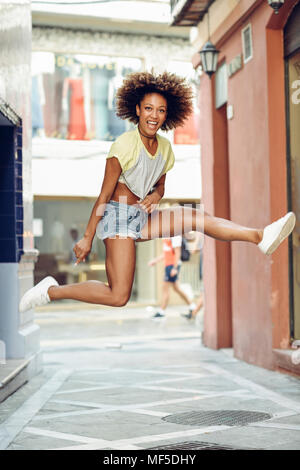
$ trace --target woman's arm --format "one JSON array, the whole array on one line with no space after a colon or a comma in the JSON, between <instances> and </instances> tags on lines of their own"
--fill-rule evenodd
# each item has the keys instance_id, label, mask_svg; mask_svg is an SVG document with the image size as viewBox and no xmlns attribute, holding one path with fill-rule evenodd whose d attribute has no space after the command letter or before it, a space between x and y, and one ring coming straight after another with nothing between
<instances>
[{"instance_id":1,"label":"woman's arm","mask_svg":"<svg viewBox=\"0 0 300 470\"><path fill-rule=\"evenodd\" d=\"M122 171L119 161L116 157L111 157L106 162L105 172L100 194L94 206L87 226L83 237L92 241L94 237L96 230L97 224L101 219L103 215L105 208L106 204L110 199L113 193L117 183L120 175Z\"/></svg>"},{"instance_id":2,"label":"woman's arm","mask_svg":"<svg viewBox=\"0 0 300 470\"><path fill-rule=\"evenodd\" d=\"M170 273L170 276L175 276L178 272L178 264L181 257L181 247L175 247L174 250L175 255L174 264L172 269Z\"/></svg>"},{"instance_id":3,"label":"woman's arm","mask_svg":"<svg viewBox=\"0 0 300 470\"><path fill-rule=\"evenodd\" d=\"M103 215L106 204L110 200L118 181L120 175L122 171L119 161L115 156L106 160L105 172L100 194L95 203L90 216L83 238L75 245L74 250L77 260L76 264L77 264L85 260L85 258L90 251L92 246L93 239L95 235L97 225Z\"/></svg>"},{"instance_id":4,"label":"woman's arm","mask_svg":"<svg viewBox=\"0 0 300 470\"><path fill-rule=\"evenodd\" d=\"M153 266L164 259L164 254L159 255L158 257L154 258L148 262L148 266Z\"/></svg>"},{"instance_id":5,"label":"woman's arm","mask_svg":"<svg viewBox=\"0 0 300 470\"><path fill-rule=\"evenodd\" d=\"M163 174L154 187L155 187L154 193L156 192L159 196L160 199L158 200L162 199L163 195L164 195L165 187L166 174Z\"/></svg>"},{"instance_id":6,"label":"woman's arm","mask_svg":"<svg viewBox=\"0 0 300 470\"><path fill-rule=\"evenodd\" d=\"M181 247L175 247L174 250L175 255L174 264L174 268L176 269L178 268L178 264L181 257Z\"/></svg>"},{"instance_id":7,"label":"woman's arm","mask_svg":"<svg viewBox=\"0 0 300 470\"><path fill-rule=\"evenodd\" d=\"M155 189L152 193L147 195L142 201L138 201L141 206L145 211L149 213L153 212L156 208L159 202L162 198L164 194L166 174L163 174L157 182L154 187Z\"/></svg>"}]
</instances>

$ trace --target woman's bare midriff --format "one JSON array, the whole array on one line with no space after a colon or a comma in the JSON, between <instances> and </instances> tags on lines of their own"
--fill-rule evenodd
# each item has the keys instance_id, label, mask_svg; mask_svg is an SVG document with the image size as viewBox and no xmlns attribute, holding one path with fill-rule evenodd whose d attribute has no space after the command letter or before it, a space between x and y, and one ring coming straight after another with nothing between
<instances>
[{"instance_id":1,"label":"woman's bare midriff","mask_svg":"<svg viewBox=\"0 0 300 470\"><path fill-rule=\"evenodd\" d=\"M113 200L117 202L124 203L130 205L136 204L137 202L140 198L130 191L128 187L125 184L118 182L113 194L110 199Z\"/></svg>"}]
</instances>

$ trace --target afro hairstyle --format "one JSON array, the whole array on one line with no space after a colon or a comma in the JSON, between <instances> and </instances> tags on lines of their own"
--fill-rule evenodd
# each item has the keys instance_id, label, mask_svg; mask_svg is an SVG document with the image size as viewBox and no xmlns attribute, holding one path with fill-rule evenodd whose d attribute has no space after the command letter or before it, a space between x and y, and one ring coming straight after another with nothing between
<instances>
[{"instance_id":1,"label":"afro hairstyle","mask_svg":"<svg viewBox=\"0 0 300 470\"><path fill-rule=\"evenodd\" d=\"M153 93L158 93L165 97L167 104L167 117L161 128L166 131L173 129L179 126L183 126L185 121L193 113L193 95L191 87L186 83L184 78L180 77L173 73L165 72L159 75L155 75L149 72L136 72L128 75L124 80L122 85L118 90L116 96L116 115L122 119L126 119L135 124L139 123L139 119L136 113L136 105L140 104L146 94Z\"/></svg>"}]
</instances>

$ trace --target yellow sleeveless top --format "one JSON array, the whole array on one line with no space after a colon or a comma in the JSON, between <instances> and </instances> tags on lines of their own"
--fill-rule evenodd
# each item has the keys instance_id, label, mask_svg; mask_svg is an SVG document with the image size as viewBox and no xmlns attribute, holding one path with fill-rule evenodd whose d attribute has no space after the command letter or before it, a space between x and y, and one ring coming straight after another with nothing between
<instances>
[{"instance_id":1,"label":"yellow sleeveless top","mask_svg":"<svg viewBox=\"0 0 300 470\"><path fill-rule=\"evenodd\" d=\"M158 145L156 153L154 156L149 153L142 141L137 126L134 130L126 132L119 136L111 147L107 159L114 157L118 159L122 169L122 172L119 178L120 182L125 184L133 193L142 199L151 191L161 176L167 172L173 167L175 159L171 145L168 139L157 134Z\"/></svg>"}]
</instances>

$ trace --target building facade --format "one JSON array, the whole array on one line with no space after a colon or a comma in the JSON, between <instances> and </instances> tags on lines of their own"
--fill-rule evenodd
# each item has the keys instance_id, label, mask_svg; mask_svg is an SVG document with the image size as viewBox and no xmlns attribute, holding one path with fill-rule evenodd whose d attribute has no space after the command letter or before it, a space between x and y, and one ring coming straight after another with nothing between
<instances>
[{"instance_id":1,"label":"building facade","mask_svg":"<svg viewBox=\"0 0 300 470\"><path fill-rule=\"evenodd\" d=\"M1 141L0 186L0 295L0 402L4 399L30 377L41 369L41 360L39 338L39 327L33 322L33 310L20 315L18 308L20 296L32 285L34 264L38 255L33 245L32 216L31 161L31 105L30 101L31 79L30 67L31 57L31 19L30 2L26 0L2 1L0 7L0 137Z\"/></svg>"},{"instance_id":2,"label":"building facade","mask_svg":"<svg viewBox=\"0 0 300 470\"><path fill-rule=\"evenodd\" d=\"M291 357L293 341L300 338L299 235L300 231L299 180L300 67L300 5L298 0L285 1L277 16L265 0L235 1L217 0L202 3L197 19L188 16L197 2L186 2L175 12L174 25L187 24L192 27L191 37L194 48L193 65L197 69L201 63L199 51L208 39L208 14L212 42L220 51L217 70L210 81L206 74L202 74L199 92L200 110L200 138L202 154L203 201L206 211L220 217L228 218L244 226L263 227L291 210L296 213L297 224L292 237L281 246L271 258L262 255L254 245L236 242L228 244L206 238L204 246L205 323L203 338L205 345L214 348L233 347L236 358L270 369L279 368L299 374L299 365L294 364Z\"/></svg>"}]
</instances>

